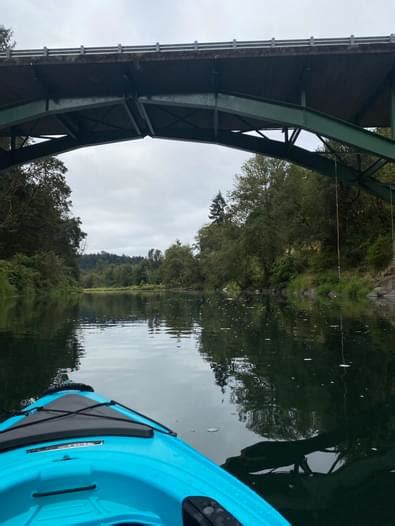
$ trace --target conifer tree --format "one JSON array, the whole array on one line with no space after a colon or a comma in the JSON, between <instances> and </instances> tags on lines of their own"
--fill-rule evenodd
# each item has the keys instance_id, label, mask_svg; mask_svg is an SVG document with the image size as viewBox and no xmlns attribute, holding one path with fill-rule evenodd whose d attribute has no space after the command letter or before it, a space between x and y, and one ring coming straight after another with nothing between
<instances>
[{"instance_id":1,"label":"conifer tree","mask_svg":"<svg viewBox=\"0 0 395 526\"><path fill-rule=\"evenodd\" d=\"M219 191L213 200L210 206L209 219L215 224L223 224L226 219L226 202L222 195L220 191Z\"/></svg>"}]
</instances>

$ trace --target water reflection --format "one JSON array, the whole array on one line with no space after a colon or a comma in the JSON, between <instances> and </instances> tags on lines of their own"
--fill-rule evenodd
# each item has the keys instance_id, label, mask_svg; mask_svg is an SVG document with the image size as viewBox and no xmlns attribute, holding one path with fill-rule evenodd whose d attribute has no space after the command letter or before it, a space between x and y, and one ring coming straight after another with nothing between
<instances>
[{"instance_id":1,"label":"water reflection","mask_svg":"<svg viewBox=\"0 0 395 526\"><path fill-rule=\"evenodd\" d=\"M377 524L393 524L392 505L395 495L394 476L395 454L395 429L391 420L393 416L393 403L388 403L351 419L344 427L306 439L280 442L262 441L243 449L238 456L228 458L223 467L263 495L295 524L348 524L368 525ZM329 461L326 470L312 467L318 454L319 458L327 457Z\"/></svg>"},{"instance_id":2,"label":"water reflection","mask_svg":"<svg viewBox=\"0 0 395 526\"><path fill-rule=\"evenodd\" d=\"M65 370L74 380L92 384L99 391L151 415L174 428L189 442L260 492L297 524L387 524L394 490L394 462L393 376L395 362L393 348L394 326L369 305L293 305L254 296L231 298L172 293L133 295L86 295L73 302L16 303L0 306L0 395L2 408L15 409L25 400L37 396Z\"/></svg>"},{"instance_id":3,"label":"water reflection","mask_svg":"<svg viewBox=\"0 0 395 526\"><path fill-rule=\"evenodd\" d=\"M79 308L78 302L72 301L67 302L51 301L36 303L28 301L0 304L0 409L16 410L25 401L39 396L54 380L62 369L74 370L79 367L82 350L77 336L76 329Z\"/></svg>"},{"instance_id":4,"label":"water reflection","mask_svg":"<svg viewBox=\"0 0 395 526\"><path fill-rule=\"evenodd\" d=\"M81 302L81 319L83 323L90 323L104 327L113 324L141 322L146 322L149 331L154 334L163 330L176 338L188 336L195 332L199 325L201 299L199 295L182 295L174 293L161 294L143 293L144 294L83 295Z\"/></svg>"},{"instance_id":5,"label":"water reflection","mask_svg":"<svg viewBox=\"0 0 395 526\"><path fill-rule=\"evenodd\" d=\"M393 330L390 323L371 313L359 313L356 319L346 313L324 307L301 311L296 310L288 305L269 302L262 304L247 300L240 305L234 302L217 305L213 302L206 303L202 317L201 351L210 362L219 385L231 385L232 396L238 407L240 417L254 431L268 438L285 440L296 439L321 431L330 430L342 424L344 420L369 408L378 406L386 401L391 394L394 361L393 346ZM341 367L345 361L352 366L348 368ZM219 329L226 326L232 328L224 332ZM339 321L343 317L341 334Z\"/></svg>"}]
</instances>

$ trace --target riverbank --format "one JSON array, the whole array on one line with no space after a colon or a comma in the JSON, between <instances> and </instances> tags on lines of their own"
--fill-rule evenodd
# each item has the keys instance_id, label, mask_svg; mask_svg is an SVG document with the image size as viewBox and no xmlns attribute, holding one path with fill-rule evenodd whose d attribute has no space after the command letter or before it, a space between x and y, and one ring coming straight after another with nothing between
<instances>
[{"instance_id":1,"label":"riverbank","mask_svg":"<svg viewBox=\"0 0 395 526\"><path fill-rule=\"evenodd\" d=\"M316 273L308 273L300 274L280 288L253 291L257 293L274 295L279 294L290 297L296 296L308 299L343 299L353 301L362 301L378 299L395 302L395 275L388 271L378 275L347 272L342 273L340 281L336 272ZM202 292L196 290L171 287L161 284L143 284L124 287L104 287L84 288L80 289L83 294L122 294L129 293L169 291L182 292ZM242 289L228 286L222 290L231 295L237 296L244 292ZM205 292L216 292L211 290L205 290Z\"/></svg>"},{"instance_id":2,"label":"riverbank","mask_svg":"<svg viewBox=\"0 0 395 526\"><path fill-rule=\"evenodd\" d=\"M340 280L336 272L328 272L324 273L306 273L299 275L290 281L285 288L288 295L297 295L312 299L319 298L331 298L344 297L350 299L366 299L375 286L375 281L374 277L368 274L358 274L346 272L341 275Z\"/></svg>"},{"instance_id":3,"label":"riverbank","mask_svg":"<svg viewBox=\"0 0 395 526\"><path fill-rule=\"evenodd\" d=\"M64 260L53 252L38 254L30 257L19 253L9 260L0 260L0 301L4 301L17 297L60 297L79 293L79 287L76 270L71 268L65 264Z\"/></svg>"},{"instance_id":4,"label":"riverbank","mask_svg":"<svg viewBox=\"0 0 395 526\"><path fill-rule=\"evenodd\" d=\"M81 291L84 294L120 294L142 292L156 292L168 290L165 286L156 284L145 284L141 285L136 285L125 287L104 287L86 288L82 288Z\"/></svg>"},{"instance_id":5,"label":"riverbank","mask_svg":"<svg viewBox=\"0 0 395 526\"><path fill-rule=\"evenodd\" d=\"M336 272L329 272L317 274L311 273L307 273L299 275L289 282L285 288L287 295L293 296L297 295L312 299L319 298L343 298L353 300L364 300L367 298L374 300L378 299L390 302L395 302L395 275L392 269L388 269L380 274L345 272L341 274L340 279Z\"/></svg>"}]
</instances>

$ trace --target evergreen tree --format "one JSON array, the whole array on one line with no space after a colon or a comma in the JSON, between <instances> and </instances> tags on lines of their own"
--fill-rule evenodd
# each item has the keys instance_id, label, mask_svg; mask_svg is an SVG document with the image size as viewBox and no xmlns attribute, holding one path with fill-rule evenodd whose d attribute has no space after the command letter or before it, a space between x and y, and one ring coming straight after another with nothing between
<instances>
[{"instance_id":1,"label":"evergreen tree","mask_svg":"<svg viewBox=\"0 0 395 526\"><path fill-rule=\"evenodd\" d=\"M226 202L222 195L220 190L213 200L210 208L209 219L211 219L213 224L223 224L226 220Z\"/></svg>"}]
</instances>

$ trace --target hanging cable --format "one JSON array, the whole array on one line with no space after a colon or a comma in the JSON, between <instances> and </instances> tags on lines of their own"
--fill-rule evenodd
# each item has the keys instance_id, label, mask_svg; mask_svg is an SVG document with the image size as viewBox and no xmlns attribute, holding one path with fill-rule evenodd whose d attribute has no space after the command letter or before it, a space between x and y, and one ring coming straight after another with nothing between
<instances>
[{"instance_id":1,"label":"hanging cable","mask_svg":"<svg viewBox=\"0 0 395 526\"><path fill-rule=\"evenodd\" d=\"M338 187L338 175L337 164L337 160L336 158L334 159L335 165L335 180L336 202L336 218L337 240L337 262L338 280L340 283L341 279L341 265L340 242L340 235L339 214L339 210Z\"/></svg>"}]
</instances>

